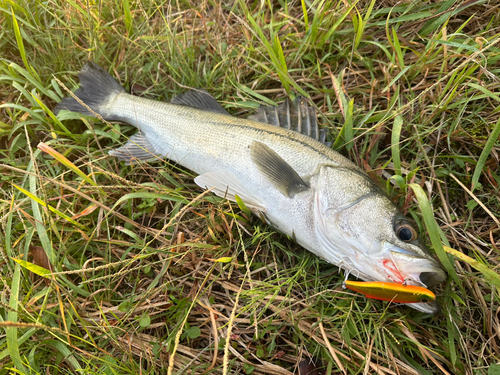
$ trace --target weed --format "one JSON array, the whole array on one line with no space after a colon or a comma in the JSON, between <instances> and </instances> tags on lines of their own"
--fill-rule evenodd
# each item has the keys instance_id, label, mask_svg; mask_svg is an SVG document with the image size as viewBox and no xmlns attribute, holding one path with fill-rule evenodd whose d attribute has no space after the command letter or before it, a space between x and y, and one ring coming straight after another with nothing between
<instances>
[{"instance_id":1,"label":"weed","mask_svg":"<svg viewBox=\"0 0 500 375\"><path fill-rule=\"evenodd\" d=\"M395 374L493 374L499 372L500 351L498 311L499 217L499 36L498 6L490 1L397 2L393 1L214 1L61 1L43 2L0 0L0 235L2 295L0 305L0 373L171 374L297 374L301 360L320 357L327 365L327 372ZM303 95L315 106L335 148L366 170L417 223L450 275L449 281L435 290L444 311L434 318L410 309L367 299L342 290L339 270L312 255L248 213L248 209L201 192L193 182L193 173L167 161L124 166L106 153L135 132L132 127L75 115L55 116L51 109L66 93L62 84L73 90L78 84L76 74L88 58L103 66L128 89L146 97L165 101L189 87L205 87L235 116L245 116L260 104L277 104L287 96Z\"/></svg>"}]
</instances>

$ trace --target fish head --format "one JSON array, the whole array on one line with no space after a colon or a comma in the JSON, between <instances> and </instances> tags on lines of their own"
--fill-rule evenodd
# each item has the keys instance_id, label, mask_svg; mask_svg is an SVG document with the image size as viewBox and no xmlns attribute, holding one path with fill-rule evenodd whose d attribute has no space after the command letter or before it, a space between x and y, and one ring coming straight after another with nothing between
<instances>
[{"instance_id":1,"label":"fish head","mask_svg":"<svg viewBox=\"0 0 500 375\"><path fill-rule=\"evenodd\" d=\"M432 287L446 280L446 274L422 242L415 226L401 214L396 206L376 184L366 175L357 169L331 166L322 166L311 181L311 185L314 189L314 218L316 234L322 248L321 252L325 259L332 261L356 276L367 281L386 281L426 287Z\"/></svg>"}]
</instances>

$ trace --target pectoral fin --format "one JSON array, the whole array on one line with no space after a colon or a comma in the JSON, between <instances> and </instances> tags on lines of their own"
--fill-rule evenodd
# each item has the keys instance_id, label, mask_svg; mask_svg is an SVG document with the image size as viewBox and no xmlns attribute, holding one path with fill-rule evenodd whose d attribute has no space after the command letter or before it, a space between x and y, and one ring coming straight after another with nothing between
<instances>
[{"instance_id":1,"label":"pectoral fin","mask_svg":"<svg viewBox=\"0 0 500 375\"><path fill-rule=\"evenodd\" d=\"M244 202L246 206L255 211L265 212L265 205L263 204L247 190L239 180L231 172L223 171L214 171L205 173L195 178L195 183L201 187L206 189L213 188L212 192L219 196L230 200L236 203L235 194Z\"/></svg>"},{"instance_id":2,"label":"pectoral fin","mask_svg":"<svg viewBox=\"0 0 500 375\"><path fill-rule=\"evenodd\" d=\"M282 194L291 198L296 194L309 188L307 184L287 162L268 146L260 142L254 141L251 145L251 155L252 161L256 164L258 168L275 186Z\"/></svg>"}]
</instances>

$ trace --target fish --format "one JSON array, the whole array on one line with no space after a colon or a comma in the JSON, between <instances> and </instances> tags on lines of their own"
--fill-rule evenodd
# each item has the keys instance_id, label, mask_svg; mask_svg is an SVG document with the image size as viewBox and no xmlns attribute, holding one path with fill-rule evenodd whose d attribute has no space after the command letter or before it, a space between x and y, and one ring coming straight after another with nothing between
<instances>
[{"instance_id":1,"label":"fish","mask_svg":"<svg viewBox=\"0 0 500 375\"><path fill-rule=\"evenodd\" d=\"M418 286L384 282L360 282L345 280L343 284L345 288L347 288L363 294L367 297L373 299L396 302L397 303L405 303L409 304L414 303L427 303L435 301L436 297L434 293L428 289Z\"/></svg>"},{"instance_id":2,"label":"fish","mask_svg":"<svg viewBox=\"0 0 500 375\"><path fill-rule=\"evenodd\" d=\"M325 144L325 129L319 129L315 112L301 96L292 102L288 100L279 106L261 107L250 118L241 118L230 115L206 90L194 89L174 97L169 103L130 95L106 70L89 60L79 72L80 87L74 94L78 99L66 97L55 107L55 113L65 110L101 118L107 121L120 121L134 126L139 130L122 147L108 151L110 155L128 164L142 160L169 159L196 173L195 183L203 189L211 188L214 194L232 201L239 198L247 207L281 233L293 239L301 246L324 260L345 270L366 281L386 281L433 288L448 277L425 246L413 223L403 215L380 187L358 166ZM440 310L436 304L429 302L410 304L417 310L432 314Z\"/></svg>"}]
</instances>

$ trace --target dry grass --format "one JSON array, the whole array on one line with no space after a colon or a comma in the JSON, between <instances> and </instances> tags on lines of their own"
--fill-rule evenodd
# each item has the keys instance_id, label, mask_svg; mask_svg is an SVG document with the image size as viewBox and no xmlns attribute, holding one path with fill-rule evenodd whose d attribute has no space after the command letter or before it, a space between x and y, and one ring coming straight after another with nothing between
<instances>
[{"instance_id":1,"label":"dry grass","mask_svg":"<svg viewBox=\"0 0 500 375\"><path fill-rule=\"evenodd\" d=\"M478 261L487 270L499 272L499 143L493 139L499 119L500 6L492 1L434 3L379 1L369 13L370 2L361 1L348 13L348 1L304 2L219 2L213 1L164 3L124 1L130 9L117 2L0 2L0 213L3 291L0 304L0 323L5 333L0 335L0 375L16 370L27 373L150 374L299 374L299 362L315 357L324 360L326 374L497 374L500 357L499 293L490 278L469 263L453 259L459 277L436 289L444 312L433 318L412 310L366 299L341 289L342 274L255 218L247 217L238 207L197 189L190 172L167 162L124 166L106 154L134 132L132 126L89 120L52 118L50 110L65 92L54 78L71 88L77 85L76 73L87 58L100 63L137 94L164 101L188 87L206 87L233 115L244 116L260 103L278 103L289 95L308 94L334 142L348 117L355 126L338 138L338 150L369 172L425 231L417 202L408 184L418 182L430 198L444 243ZM90 178L86 182L74 170L35 148L41 140L61 153ZM36 276L12 258L28 260L52 270L48 279ZM404 119L400 140L397 145L390 138L395 117ZM402 172L399 180L393 152L395 144ZM33 194L22 193L14 184Z\"/></svg>"}]
</instances>

